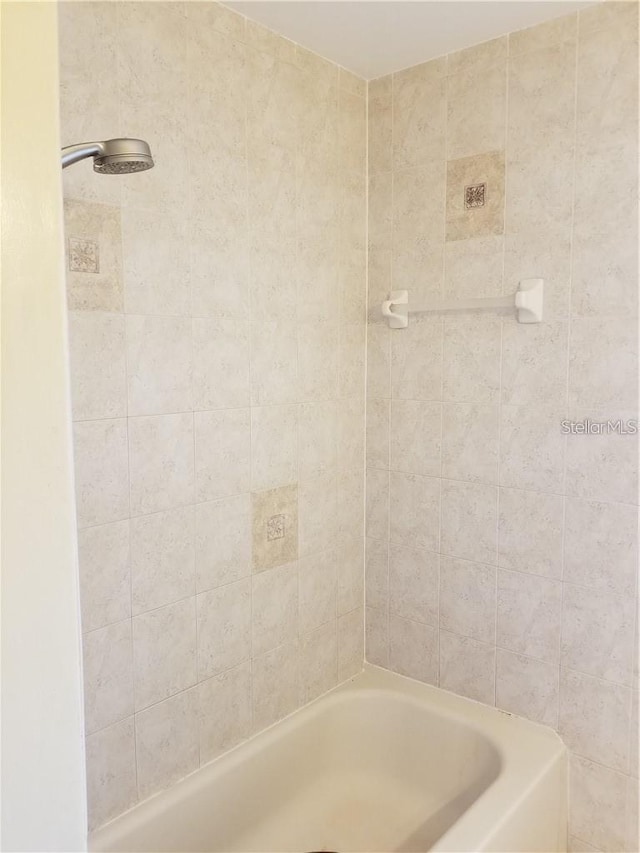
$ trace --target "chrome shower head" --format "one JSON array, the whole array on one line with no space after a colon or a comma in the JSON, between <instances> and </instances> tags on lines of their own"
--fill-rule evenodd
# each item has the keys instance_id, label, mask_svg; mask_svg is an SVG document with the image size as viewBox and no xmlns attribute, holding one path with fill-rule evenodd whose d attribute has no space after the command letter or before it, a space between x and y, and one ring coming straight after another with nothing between
<instances>
[{"instance_id":1,"label":"chrome shower head","mask_svg":"<svg viewBox=\"0 0 640 853\"><path fill-rule=\"evenodd\" d=\"M94 171L103 174L126 174L151 169L154 165L149 146L145 141L139 139L125 138L118 138L99 142L82 143L67 147L62 149L62 167L64 168L90 156L94 159Z\"/></svg>"}]
</instances>

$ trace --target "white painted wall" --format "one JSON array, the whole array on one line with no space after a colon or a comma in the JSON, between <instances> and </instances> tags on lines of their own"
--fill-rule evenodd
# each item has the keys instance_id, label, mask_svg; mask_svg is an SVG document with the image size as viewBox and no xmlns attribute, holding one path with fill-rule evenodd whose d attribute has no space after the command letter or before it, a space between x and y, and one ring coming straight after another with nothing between
<instances>
[{"instance_id":1,"label":"white painted wall","mask_svg":"<svg viewBox=\"0 0 640 853\"><path fill-rule=\"evenodd\" d=\"M1 400L2 570L1 574L2 684L1 712L2 740L2 812L0 845L4 851L68 851L86 849L86 816L78 582L73 491L62 236L56 4L44 2L4 3L1 9L1 77L2 85L1 170L2 219L1 244Z\"/></svg>"}]
</instances>

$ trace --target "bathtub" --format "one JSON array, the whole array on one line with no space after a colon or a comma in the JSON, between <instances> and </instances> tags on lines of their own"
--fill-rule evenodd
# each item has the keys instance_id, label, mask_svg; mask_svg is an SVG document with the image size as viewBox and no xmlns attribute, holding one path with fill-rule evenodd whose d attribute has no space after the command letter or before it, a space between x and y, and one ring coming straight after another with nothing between
<instances>
[{"instance_id":1,"label":"bathtub","mask_svg":"<svg viewBox=\"0 0 640 853\"><path fill-rule=\"evenodd\" d=\"M566 851L567 755L560 738L550 729L381 669L367 665L363 673L106 825L91 836L90 851L150 851L272 853L323 851L382 853L388 851Z\"/></svg>"}]
</instances>

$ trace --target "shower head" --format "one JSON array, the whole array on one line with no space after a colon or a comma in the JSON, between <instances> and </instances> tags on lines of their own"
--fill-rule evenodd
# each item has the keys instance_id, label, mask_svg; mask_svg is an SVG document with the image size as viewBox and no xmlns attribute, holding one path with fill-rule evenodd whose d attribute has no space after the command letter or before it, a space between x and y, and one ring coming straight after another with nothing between
<instances>
[{"instance_id":1,"label":"shower head","mask_svg":"<svg viewBox=\"0 0 640 853\"><path fill-rule=\"evenodd\" d=\"M139 139L125 138L118 138L99 142L82 143L75 145L62 148L62 169L88 157L93 157L93 162L94 171L103 174L126 174L151 169L154 165L149 146L145 141Z\"/></svg>"}]
</instances>

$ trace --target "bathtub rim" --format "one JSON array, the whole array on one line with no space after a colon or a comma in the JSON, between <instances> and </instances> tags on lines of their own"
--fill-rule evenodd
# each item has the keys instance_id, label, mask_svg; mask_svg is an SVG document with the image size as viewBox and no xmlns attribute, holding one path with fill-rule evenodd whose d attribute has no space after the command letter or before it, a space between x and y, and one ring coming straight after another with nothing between
<instances>
[{"instance_id":1,"label":"bathtub rim","mask_svg":"<svg viewBox=\"0 0 640 853\"><path fill-rule=\"evenodd\" d=\"M287 729L299 728L312 719L325 707L347 701L350 695L359 693L396 694L413 704L424 705L429 712L452 720L471 730L496 750L500 764L498 774L459 818L437 841L437 851L480 850L523 801L532 789L558 762L567 761L567 749L557 732L550 727L366 662L362 671L319 697L221 754L165 789L158 791L88 834L88 851L108 851L120 840L170 807L186 801L192 793L216 782L225 772L286 734Z\"/></svg>"}]
</instances>

